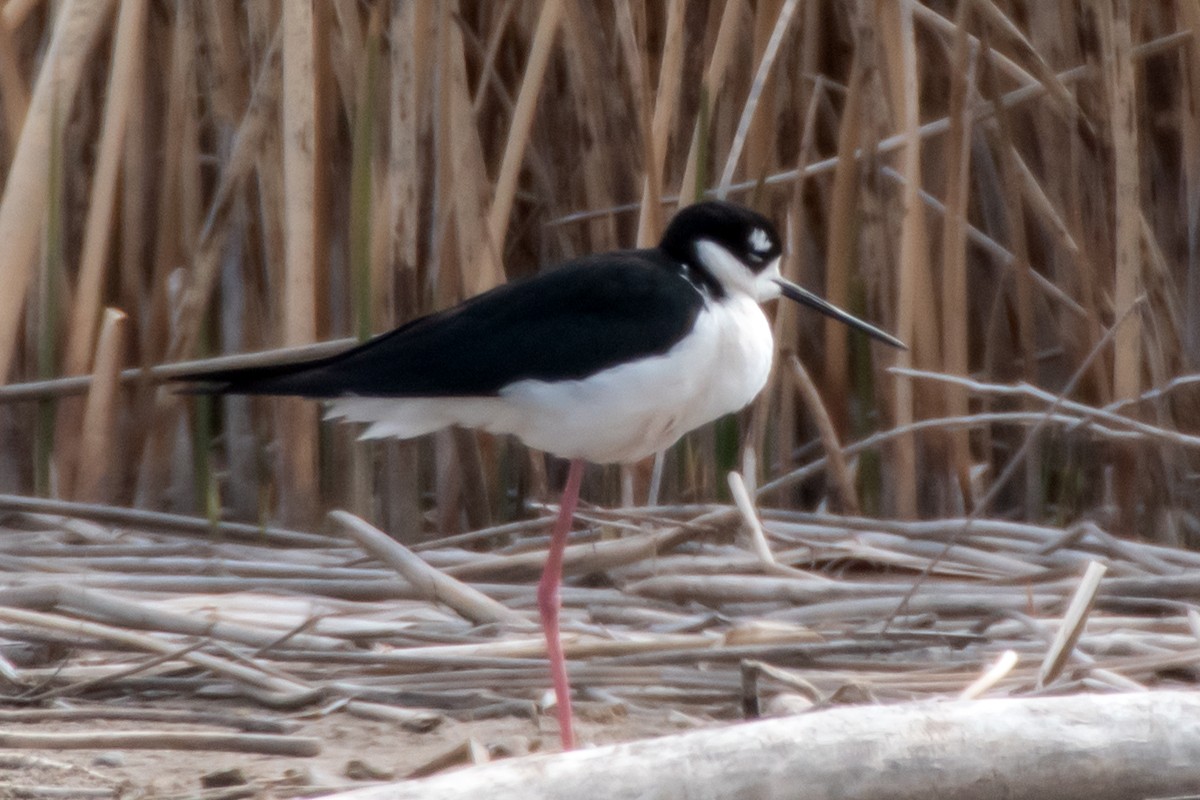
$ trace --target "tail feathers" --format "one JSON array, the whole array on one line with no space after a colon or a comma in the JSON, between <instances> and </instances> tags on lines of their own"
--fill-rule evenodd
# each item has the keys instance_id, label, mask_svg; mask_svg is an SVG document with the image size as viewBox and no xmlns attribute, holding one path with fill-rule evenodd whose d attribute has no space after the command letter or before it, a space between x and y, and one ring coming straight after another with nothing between
<instances>
[{"instance_id":1,"label":"tail feathers","mask_svg":"<svg viewBox=\"0 0 1200 800\"><path fill-rule=\"evenodd\" d=\"M329 385L322 387L319 377L324 366L323 362L301 362L303 363L238 368L185 374L172 377L173 381L193 384L180 389L180 393L198 395L242 394L249 395L289 395L316 398L332 396Z\"/></svg>"},{"instance_id":2,"label":"tail feathers","mask_svg":"<svg viewBox=\"0 0 1200 800\"><path fill-rule=\"evenodd\" d=\"M367 424L359 438L366 439L396 438L408 439L453 426L483 429L493 433L514 433L520 435L524 430L524 418L519 410L500 396L470 397L414 396L355 396L344 376L331 375L329 365L317 361L297 364L241 368L180 375L173 380L193 384L180 390L189 394L288 395L330 400L326 419Z\"/></svg>"}]
</instances>

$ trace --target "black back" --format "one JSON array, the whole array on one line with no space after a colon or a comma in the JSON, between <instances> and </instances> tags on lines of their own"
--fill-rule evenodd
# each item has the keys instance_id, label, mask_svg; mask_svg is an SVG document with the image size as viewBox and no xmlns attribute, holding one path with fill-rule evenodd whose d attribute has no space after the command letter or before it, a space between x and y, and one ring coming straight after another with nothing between
<instances>
[{"instance_id":1,"label":"black back","mask_svg":"<svg viewBox=\"0 0 1200 800\"><path fill-rule=\"evenodd\" d=\"M389 397L491 396L510 383L525 379L556 381L579 379L629 360L665 353L691 329L705 299L681 273L680 264L659 249L608 253L575 260L534 278L509 283L468 300L452 309L417 319L346 352L330 357L285 365L227 370L181 376L180 380L203 382L200 392L307 396L317 398L344 396Z\"/></svg>"}]
</instances>

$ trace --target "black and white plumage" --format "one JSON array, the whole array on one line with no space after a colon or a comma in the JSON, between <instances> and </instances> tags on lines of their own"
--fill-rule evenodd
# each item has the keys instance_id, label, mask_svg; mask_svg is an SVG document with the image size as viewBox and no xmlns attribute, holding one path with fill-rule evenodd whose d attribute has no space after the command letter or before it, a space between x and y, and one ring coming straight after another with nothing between
<instances>
[{"instance_id":1,"label":"black and white plumage","mask_svg":"<svg viewBox=\"0 0 1200 800\"><path fill-rule=\"evenodd\" d=\"M779 277L781 242L769 220L747 209L727 203L707 202L685 208L674 216L658 248L605 253L574 260L533 278L506 284L450 309L417 319L339 355L299 363L188 375L183 379L203 382L202 392L301 396L330 400L329 417L367 424L363 438L409 438L454 425L512 434L539 450L598 463L633 462L664 449L688 431L748 404L766 384L774 349L770 328L759 303L784 295L810 305L894 345L900 342Z\"/></svg>"},{"instance_id":2,"label":"black and white plumage","mask_svg":"<svg viewBox=\"0 0 1200 800\"><path fill-rule=\"evenodd\" d=\"M556 698L563 748L574 745L570 692L558 623L562 563L585 462L633 462L663 449L688 431L748 404L767 382L774 350L771 328L759 304L786 295L894 346L903 344L780 277L781 241L770 221L747 209L717 201L685 207L673 218L658 247L583 257L531 279L506 284L445 311L423 317L336 356L285 365L227 370L180 376L199 383L198 392L302 396L329 400L331 417L368 424L363 437L412 437L453 425L516 435L532 446L572 460L537 595Z\"/></svg>"}]
</instances>

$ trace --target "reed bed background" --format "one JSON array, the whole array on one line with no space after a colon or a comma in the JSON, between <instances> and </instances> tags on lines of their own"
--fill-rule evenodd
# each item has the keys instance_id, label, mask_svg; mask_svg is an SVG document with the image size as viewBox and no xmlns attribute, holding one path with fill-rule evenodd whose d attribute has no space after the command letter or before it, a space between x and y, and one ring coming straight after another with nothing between
<instances>
[{"instance_id":1,"label":"reed bed background","mask_svg":"<svg viewBox=\"0 0 1200 800\"><path fill-rule=\"evenodd\" d=\"M1200 12L1195 4L773 0L713 2L361 2L162 3L146 0L9 0L0 11L0 264L0 491L312 526L328 508L347 507L407 541L526 517L529 502L551 497L561 466L508 440L452 431L410 443L354 444L354 430L322 425L312 402L184 399L159 383L177 362L362 338L576 254L654 243L675 207L706 194L761 209L787 231L786 274L910 342L905 354L870 345L834 324L785 305L773 311L780 353L770 386L751 410L691 435L667 454L660 487L649 465L591 471L584 498L603 506L728 500L724 473L739 468L765 504L913 518L1006 517L1058 525L1089 518L1115 532L1186 546L1197 539L1195 364L1200 352Z\"/></svg>"}]
</instances>

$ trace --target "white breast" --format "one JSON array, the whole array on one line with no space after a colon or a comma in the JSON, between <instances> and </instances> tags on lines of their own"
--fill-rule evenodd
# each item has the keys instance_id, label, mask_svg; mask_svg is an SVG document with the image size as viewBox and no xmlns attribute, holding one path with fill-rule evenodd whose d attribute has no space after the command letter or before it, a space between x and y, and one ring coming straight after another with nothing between
<instances>
[{"instance_id":1,"label":"white breast","mask_svg":"<svg viewBox=\"0 0 1200 800\"><path fill-rule=\"evenodd\" d=\"M511 430L531 446L567 457L581 457L597 463L633 462L672 445L683 434L749 403L765 385L771 365L773 346L769 325L759 305L749 298L737 297L708 304L698 316L693 331L664 355L615 367L583 380L558 383L523 381L505 389L502 398L532 413L520 415L519 430Z\"/></svg>"},{"instance_id":2,"label":"white breast","mask_svg":"<svg viewBox=\"0 0 1200 800\"><path fill-rule=\"evenodd\" d=\"M333 402L329 416L373 424L363 433L364 438L416 436L451 425L480 428L496 433L514 434L530 446L568 458L581 458L597 463L635 462L669 446L685 433L748 404L764 387L771 367L773 344L769 324L759 305L747 296L736 296L708 303L698 316L693 331L664 355L614 367L581 380L554 382L526 380L508 386L495 398L437 398L404 400L373 398L347 398Z\"/></svg>"}]
</instances>

